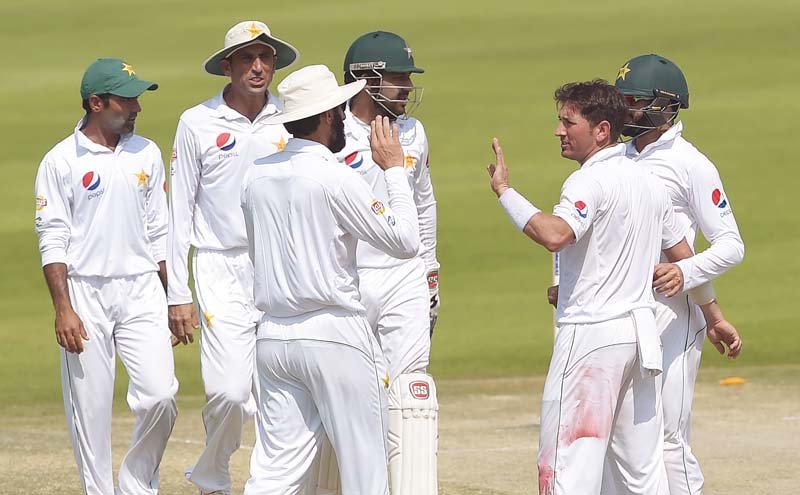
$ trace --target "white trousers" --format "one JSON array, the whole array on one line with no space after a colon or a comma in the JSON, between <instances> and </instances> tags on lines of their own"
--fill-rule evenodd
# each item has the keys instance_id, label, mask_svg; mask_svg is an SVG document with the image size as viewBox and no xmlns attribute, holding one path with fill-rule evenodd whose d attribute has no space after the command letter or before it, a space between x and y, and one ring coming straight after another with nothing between
<instances>
[{"instance_id":1,"label":"white trousers","mask_svg":"<svg viewBox=\"0 0 800 495\"><path fill-rule=\"evenodd\" d=\"M207 401L202 413L206 434L206 447L194 466L189 480L205 491L229 490L231 486L229 467L230 456L241 446L243 424L256 412L254 392L256 325L261 315L254 305L253 292L253 268L246 248L221 251L196 249L193 260L193 270L201 327L200 353L201 371Z\"/></svg>"},{"instance_id":2,"label":"white trousers","mask_svg":"<svg viewBox=\"0 0 800 495\"><path fill-rule=\"evenodd\" d=\"M260 384L258 426L259 435L251 460L251 476L245 488L245 495L295 495L301 493L324 434L329 438L338 459L342 495L388 495L386 435L387 427L387 400L384 380L385 372L379 348L363 316L316 312L312 315L289 318L271 319L262 323L273 328L290 335L294 329L302 327L306 335L308 329L336 325L345 330L371 337L371 349L366 350L342 343L309 339L288 340L260 339L256 345Z\"/></svg>"},{"instance_id":3,"label":"white trousers","mask_svg":"<svg viewBox=\"0 0 800 495\"><path fill-rule=\"evenodd\" d=\"M68 428L85 495L110 495L115 493L112 466L111 421L115 373L115 357L118 352L130 378L127 395L127 402L135 418L130 447L120 466L118 495L156 494L158 490L158 468L177 414L175 395L178 389L167 321L167 309L165 293L156 273L150 272L138 276L114 278L90 277L69 277L68 284L73 308L81 319L89 337L81 354L68 353L62 349L61 364L62 387Z\"/></svg>"},{"instance_id":4,"label":"white trousers","mask_svg":"<svg viewBox=\"0 0 800 495\"><path fill-rule=\"evenodd\" d=\"M358 269L359 281L359 288L369 323L375 333L387 363L389 375L392 381L402 373L424 372L428 366L431 346L429 313L430 305L424 262L418 258L394 267L377 269L369 268Z\"/></svg>"},{"instance_id":5,"label":"white trousers","mask_svg":"<svg viewBox=\"0 0 800 495\"><path fill-rule=\"evenodd\" d=\"M540 495L595 495L600 493L607 453L613 478L607 481L619 487L622 493L653 495L667 494L663 465L663 426L660 396L661 389L660 376L643 375L638 355L636 330L631 317L625 317L600 323L559 326L543 394L538 462Z\"/></svg>"},{"instance_id":6,"label":"white trousers","mask_svg":"<svg viewBox=\"0 0 800 495\"><path fill-rule=\"evenodd\" d=\"M700 365L702 348L705 336L705 322L698 308L685 297L675 297L669 305L659 304L656 313L657 325L660 330L664 356L664 367L662 397L664 416L664 457L671 495L698 495L702 492L704 478L698 462L689 444L691 429L691 413L695 384Z\"/></svg>"}]
</instances>

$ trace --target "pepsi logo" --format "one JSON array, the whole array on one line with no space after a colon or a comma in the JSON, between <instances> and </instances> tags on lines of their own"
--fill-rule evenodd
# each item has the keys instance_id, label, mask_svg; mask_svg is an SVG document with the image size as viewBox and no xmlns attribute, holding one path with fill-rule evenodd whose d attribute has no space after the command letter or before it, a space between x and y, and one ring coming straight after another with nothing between
<instances>
[{"instance_id":1,"label":"pepsi logo","mask_svg":"<svg viewBox=\"0 0 800 495\"><path fill-rule=\"evenodd\" d=\"M360 156L359 152L354 152L344 157L345 164L354 169L359 168L363 163L363 157Z\"/></svg>"},{"instance_id":2,"label":"pepsi logo","mask_svg":"<svg viewBox=\"0 0 800 495\"><path fill-rule=\"evenodd\" d=\"M88 171L83 177L82 180L82 184L85 189L89 191L94 191L99 187L100 183L100 175L92 171Z\"/></svg>"},{"instance_id":3,"label":"pepsi logo","mask_svg":"<svg viewBox=\"0 0 800 495\"><path fill-rule=\"evenodd\" d=\"M422 381L414 381L409 384L409 389L411 394L413 398L423 400L428 399L430 395L429 388L429 383Z\"/></svg>"},{"instance_id":4,"label":"pepsi logo","mask_svg":"<svg viewBox=\"0 0 800 495\"><path fill-rule=\"evenodd\" d=\"M579 200L574 203L574 205L578 214L581 218L586 218L588 213L588 206L584 202Z\"/></svg>"},{"instance_id":5,"label":"pepsi logo","mask_svg":"<svg viewBox=\"0 0 800 495\"><path fill-rule=\"evenodd\" d=\"M216 144L218 148L224 151L229 151L235 147L236 143L235 137L231 134L226 132L218 135L216 139Z\"/></svg>"},{"instance_id":6,"label":"pepsi logo","mask_svg":"<svg viewBox=\"0 0 800 495\"><path fill-rule=\"evenodd\" d=\"M719 189L714 189L712 193L712 201L714 205L721 209L727 208L728 204L727 200L723 192Z\"/></svg>"}]
</instances>

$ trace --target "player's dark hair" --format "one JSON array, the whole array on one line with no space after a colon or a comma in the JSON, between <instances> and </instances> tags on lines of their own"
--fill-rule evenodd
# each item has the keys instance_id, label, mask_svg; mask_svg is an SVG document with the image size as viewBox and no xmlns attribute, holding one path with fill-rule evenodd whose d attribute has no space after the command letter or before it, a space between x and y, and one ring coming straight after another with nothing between
<instances>
[{"instance_id":1,"label":"player's dark hair","mask_svg":"<svg viewBox=\"0 0 800 495\"><path fill-rule=\"evenodd\" d=\"M89 98L82 100L82 107L85 111L85 117L88 117L92 112L91 108L89 105ZM104 108L108 105L111 94L107 93L96 95L102 100Z\"/></svg>"},{"instance_id":2,"label":"player's dark hair","mask_svg":"<svg viewBox=\"0 0 800 495\"><path fill-rule=\"evenodd\" d=\"M610 133L612 143L617 141L628 118L629 112L628 106L624 98L614 86L601 79L595 79L587 82L576 82L565 84L555 91L554 97L559 106L573 105L580 113L593 127L604 121L609 122L611 128Z\"/></svg>"},{"instance_id":3,"label":"player's dark hair","mask_svg":"<svg viewBox=\"0 0 800 495\"><path fill-rule=\"evenodd\" d=\"M296 121L285 123L284 126L289 133L296 137L304 137L309 135L316 131L320 124L322 114L318 114Z\"/></svg>"}]
</instances>

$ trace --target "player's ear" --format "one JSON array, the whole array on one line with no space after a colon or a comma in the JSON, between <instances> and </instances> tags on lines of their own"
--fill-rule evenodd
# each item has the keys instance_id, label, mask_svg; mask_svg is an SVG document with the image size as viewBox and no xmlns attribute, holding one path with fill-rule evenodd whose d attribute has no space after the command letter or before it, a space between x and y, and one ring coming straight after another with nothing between
<instances>
[{"instance_id":1,"label":"player's ear","mask_svg":"<svg viewBox=\"0 0 800 495\"><path fill-rule=\"evenodd\" d=\"M232 72L230 59L226 58L220 61L220 66L225 76L230 76Z\"/></svg>"},{"instance_id":2,"label":"player's ear","mask_svg":"<svg viewBox=\"0 0 800 495\"><path fill-rule=\"evenodd\" d=\"M595 140L598 145L604 145L608 143L610 139L611 135L611 125L607 120L603 120L594 127L593 132Z\"/></svg>"}]
</instances>

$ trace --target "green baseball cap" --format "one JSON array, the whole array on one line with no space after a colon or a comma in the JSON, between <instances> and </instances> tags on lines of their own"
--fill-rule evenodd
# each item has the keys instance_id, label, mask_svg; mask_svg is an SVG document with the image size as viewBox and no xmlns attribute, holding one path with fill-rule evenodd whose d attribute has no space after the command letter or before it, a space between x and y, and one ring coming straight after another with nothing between
<instances>
[{"instance_id":1,"label":"green baseball cap","mask_svg":"<svg viewBox=\"0 0 800 495\"><path fill-rule=\"evenodd\" d=\"M131 98L140 96L145 90L156 90L159 85L153 82L141 80L137 77L133 67L120 59L114 58L100 58L88 67L83 76L80 89L82 99L86 100L92 95L111 94L122 97Z\"/></svg>"},{"instance_id":2,"label":"green baseball cap","mask_svg":"<svg viewBox=\"0 0 800 495\"><path fill-rule=\"evenodd\" d=\"M382 70L395 73L423 73L424 69L416 67L414 61L411 49L403 38L394 33L382 31L374 31L358 37L351 45L346 54L343 68L345 73L363 70Z\"/></svg>"}]
</instances>

